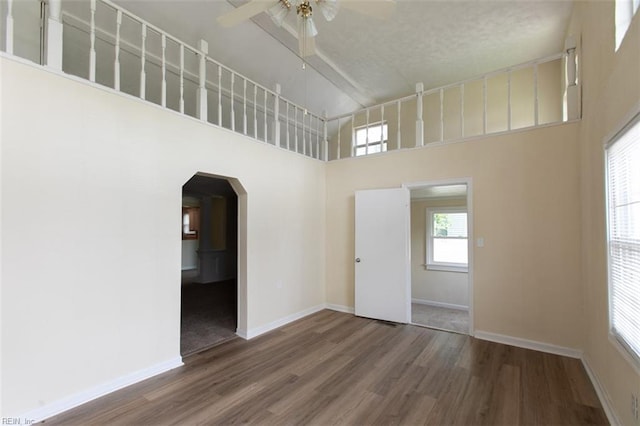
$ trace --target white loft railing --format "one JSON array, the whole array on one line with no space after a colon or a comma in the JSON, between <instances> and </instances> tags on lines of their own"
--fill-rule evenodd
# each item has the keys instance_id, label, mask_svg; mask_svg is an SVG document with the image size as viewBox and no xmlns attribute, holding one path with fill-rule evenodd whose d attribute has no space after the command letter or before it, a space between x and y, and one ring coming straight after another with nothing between
<instances>
[{"instance_id":1,"label":"white loft railing","mask_svg":"<svg viewBox=\"0 0 640 426\"><path fill-rule=\"evenodd\" d=\"M93 0L78 2L47 0L44 19L35 15L41 13L40 4L37 12L28 10L20 0L4 0L5 21L4 48L6 53L33 60L53 69L78 76L178 112L270 144L320 160L326 160L327 151L326 126L323 118L282 97L280 85L271 90L230 69L208 56L208 43L201 39L196 48L187 44L108 0ZM39 45L30 49L47 53L38 58L25 48L26 40ZM34 42L34 34L23 34L28 31L41 31L40 41ZM43 21L34 25L36 18Z\"/></svg>"},{"instance_id":2,"label":"white loft railing","mask_svg":"<svg viewBox=\"0 0 640 426\"><path fill-rule=\"evenodd\" d=\"M327 119L329 139L329 160L378 153L386 151L421 147L431 143L451 142L481 136L569 121L580 118L580 103L576 67L575 41L570 37L565 44L565 52L541 59L499 70L471 79L425 91L421 83L416 84L416 93L405 97ZM357 142L357 132L362 137Z\"/></svg>"},{"instance_id":3,"label":"white loft railing","mask_svg":"<svg viewBox=\"0 0 640 426\"><path fill-rule=\"evenodd\" d=\"M560 54L500 70L472 79L426 91L418 82L415 94L347 114L329 118L316 115L282 97L279 84L271 90L239 74L208 56L208 44L201 39L196 47L190 46L108 0L27 2L16 0L2 0L0 6L5 15L4 49L5 53L33 60L50 68L72 74L175 111L273 145L324 161L383 151L412 148L573 120L580 117L580 91L577 78L576 42L570 37L565 44L565 51ZM384 135L384 141L371 140L375 133ZM356 143L356 133L365 136L363 142Z\"/></svg>"}]
</instances>

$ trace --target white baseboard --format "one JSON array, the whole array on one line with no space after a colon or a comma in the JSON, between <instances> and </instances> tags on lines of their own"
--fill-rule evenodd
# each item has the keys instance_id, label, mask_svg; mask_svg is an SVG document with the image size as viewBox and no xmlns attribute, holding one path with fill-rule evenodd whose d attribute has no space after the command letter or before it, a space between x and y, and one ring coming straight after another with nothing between
<instances>
[{"instance_id":1,"label":"white baseboard","mask_svg":"<svg viewBox=\"0 0 640 426\"><path fill-rule=\"evenodd\" d=\"M241 337L248 340L283 326L287 324L327 308L325 304L321 304L307 309L282 318L261 326L246 330L239 329L236 334Z\"/></svg>"},{"instance_id":2,"label":"white baseboard","mask_svg":"<svg viewBox=\"0 0 640 426\"><path fill-rule=\"evenodd\" d=\"M602 385L598 377L590 366L590 362L588 357L585 353L582 358L582 363L593 386L604 410L608 420L611 425L622 425L622 424L617 417L611 401L608 394Z\"/></svg>"},{"instance_id":3,"label":"white baseboard","mask_svg":"<svg viewBox=\"0 0 640 426\"><path fill-rule=\"evenodd\" d=\"M345 313L354 314L355 312L355 308L342 305L332 304L326 303L326 308L331 310Z\"/></svg>"},{"instance_id":4,"label":"white baseboard","mask_svg":"<svg viewBox=\"0 0 640 426\"><path fill-rule=\"evenodd\" d=\"M183 365L182 358L178 357L129 374L78 393L30 411L18 417L23 419L27 419L34 422L39 422L46 419L81 405L105 395L165 372Z\"/></svg>"},{"instance_id":5,"label":"white baseboard","mask_svg":"<svg viewBox=\"0 0 640 426\"><path fill-rule=\"evenodd\" d=\"M564 356L572 358L581 359L583 354L582 350L564 347L546 343L525 339L477 330L476 330L473 337L484 340L509 345L532 350Z\"/></svg>"},{"instance_id":6,"label":"white baseboard","mask_svg":"<svg viewBox=\"0 0 640 426\"><path fill-rule=\"evenodd\" d=\"M424 299L412 298L412 303L437 307L452 309L457 310L468 311L469 307L467 306L447 303L428 300Z\"/></svg>"}]
</instances>

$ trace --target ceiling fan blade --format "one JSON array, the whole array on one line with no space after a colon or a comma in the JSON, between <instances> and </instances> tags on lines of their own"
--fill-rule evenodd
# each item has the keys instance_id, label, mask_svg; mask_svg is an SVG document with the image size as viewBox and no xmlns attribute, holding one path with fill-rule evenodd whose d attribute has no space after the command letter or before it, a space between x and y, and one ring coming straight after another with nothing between
<instances>
[{"instance_id":1,"label":"ceiling fan blade","mask_svg":"<svg viewBox=\"0 0 640 426\"><path fill-rule=\"evenodd\" d=\"M251 18L256 15L267 10L273 6L278 4L278 0L251 0L251 1L225 14L218 17L217 20L223 27L231 27Z\"/></svg>"},{"instance_id":2,"label":"ceiling fan blade","mask_svg":"<svg viewBox=\"0 0 640 426\"><path fill-rule=\"evenodd\" d=\"M395 10L396 4L395 0L341 0L340 4L341 8L352 10L367 16L379 19L385 19L391 16Z\"/></svg>"}]
</instances>

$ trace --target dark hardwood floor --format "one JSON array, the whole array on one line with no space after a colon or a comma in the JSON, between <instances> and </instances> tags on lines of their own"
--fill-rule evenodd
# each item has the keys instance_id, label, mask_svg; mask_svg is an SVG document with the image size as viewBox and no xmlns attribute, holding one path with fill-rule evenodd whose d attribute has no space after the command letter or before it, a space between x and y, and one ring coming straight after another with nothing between
<instances>
[{"instance_id":1,"label":"dark hardwood floor","mask_svg":"<svg viewBox=\"0 0 640 426\"><path fill-rule=\"evenodd\" d=\"M468 336L407 325L393 325L326 310L249 341L237 339L184 359L185 366L111 394L45 421L49 424L107 424L174 425L247 423L262 425L275 424L418 425L568 425L607 424L607 420L591 384L579 360L474 339Z\"/></svg>"}]
</instances>

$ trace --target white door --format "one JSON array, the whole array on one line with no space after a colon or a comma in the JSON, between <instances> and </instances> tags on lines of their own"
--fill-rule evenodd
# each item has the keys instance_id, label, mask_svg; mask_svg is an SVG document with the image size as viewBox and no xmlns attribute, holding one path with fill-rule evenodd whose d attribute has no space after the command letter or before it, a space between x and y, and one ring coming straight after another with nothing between
<instances>
[{"instance_id":1,"label":"white door","mask_svg":"<svg viewBox=\"0 0 640 426\"><path fill-rule=\"evenodd\" d=\"M407 188L356 191L355 198L355 315L360 316L402 323L410 323L410 300L411 296L410 285L410 194Z\"/></svg>"}]
</instances>

